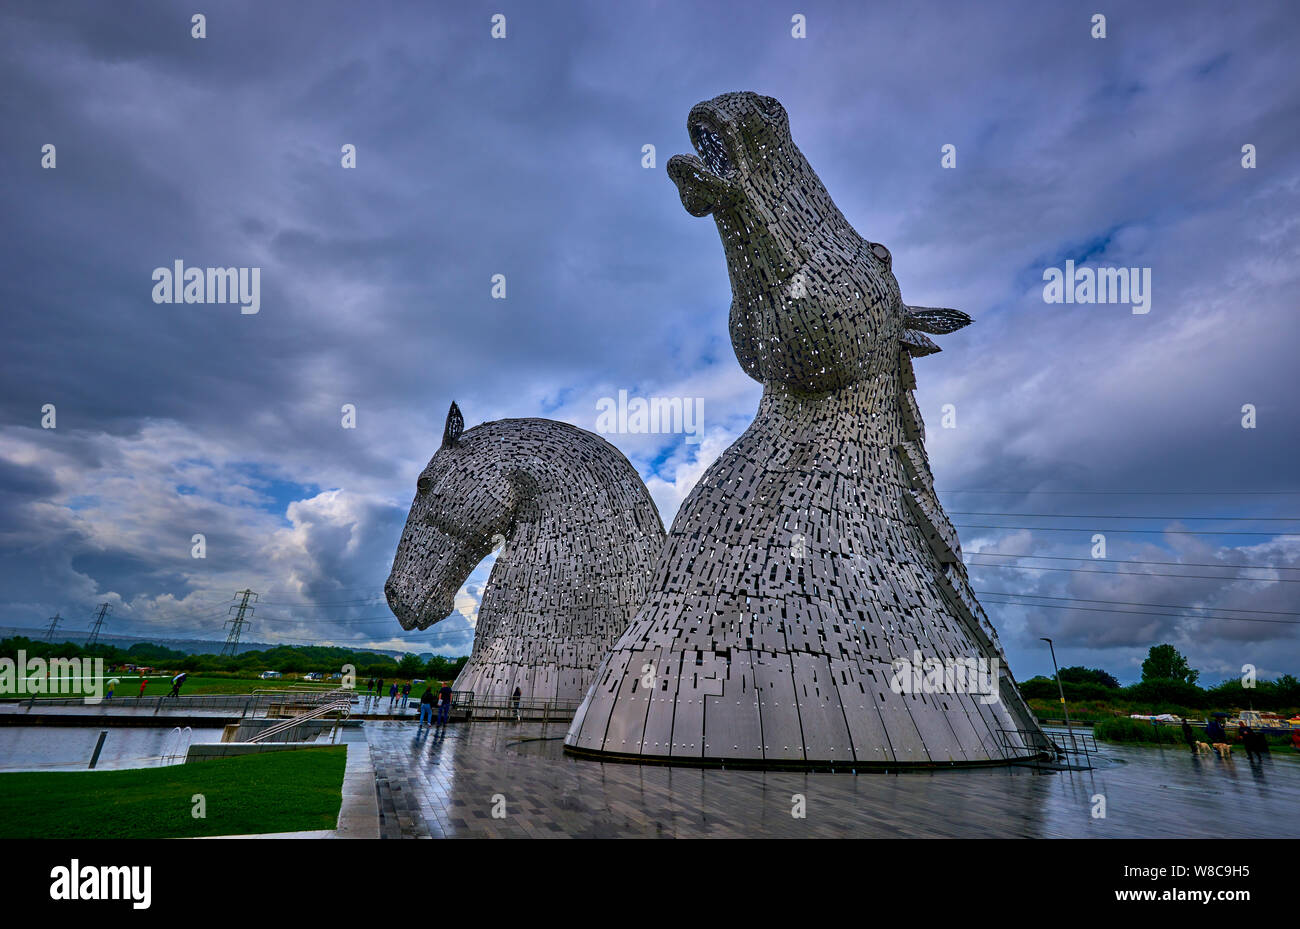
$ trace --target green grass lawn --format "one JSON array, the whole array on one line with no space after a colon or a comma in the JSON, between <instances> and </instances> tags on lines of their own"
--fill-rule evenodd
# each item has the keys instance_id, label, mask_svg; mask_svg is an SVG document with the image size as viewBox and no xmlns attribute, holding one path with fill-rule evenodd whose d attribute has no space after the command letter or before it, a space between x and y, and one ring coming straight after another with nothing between
<instances>
[{"instance_id":1,"label":"green grass lawn","mask_svg":"<svg viewBox=\"0 0 1300 929\"><path fill-rule=\"evenodd\" d=\"M338 746L274 752L156 768L114 771L0 773L0 838L165 838L332 829L337 826L347 748ZM206 818L193 817L196 793L205 798Z\"/></svg>"},{"instance_id":2,"label":"green grass lawn","mask_svg":"<svg viewBox=\"0 0 1300 929\"><path fill-rule=\"evenodd\" d=\"M250 694L255 690L271 690L285 688L331 690L340 687L339 682L318 683L280 679L276 680L214 677L190 674L179 692L183 695L219 694ZM139 676L114 675L120 681L115 690L114 698L134 698L139 692ZM149 678L144 695L148 697L165 695L171 691L171 676Z\"/></svg>"}]
</instances>

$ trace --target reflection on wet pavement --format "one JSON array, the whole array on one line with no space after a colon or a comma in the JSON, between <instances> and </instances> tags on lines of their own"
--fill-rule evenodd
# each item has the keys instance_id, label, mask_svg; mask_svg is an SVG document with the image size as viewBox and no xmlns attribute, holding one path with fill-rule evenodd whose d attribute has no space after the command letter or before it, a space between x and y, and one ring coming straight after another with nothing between
<instances>
[{"instance_id":1,"label":"reflection on wet pavement","mask_svg":"<svg viewBox=\"0 0 1300 929\"><path fill-rule=\"evenodd\" d=\"M574 759L561 752L567 724L489 723L451 725L442 736L409 722L368 721L365 727L375 767L384 837L1227 837L1300 837L1300 758L1277 754L1261 762L1192 755L1183 749L1103 745L1093 771L1041 773L1025 768L973 769L904 774L796 773L633 765ZM798 794L807 816L797 818Z\"/></svg>"}]
</instances>

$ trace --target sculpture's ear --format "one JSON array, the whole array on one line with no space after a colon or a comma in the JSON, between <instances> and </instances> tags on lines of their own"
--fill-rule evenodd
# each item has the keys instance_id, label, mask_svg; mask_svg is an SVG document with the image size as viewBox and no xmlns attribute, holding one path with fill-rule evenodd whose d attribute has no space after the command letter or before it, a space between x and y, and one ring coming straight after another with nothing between
<instances>
[{"instance_id":1,"label":"sculpture's ear","mask_svg":"<svg viewBox=\"0 0 1300 929\"><path fill-rule=\"evenodd\" d=\"M969 324L972 320L968 314L957 310L945 308L931 308L906 306L905 328L900 341L913 357L917 357L935 353L942 349L922 333L945 334L955 331Z\"/></svg>"},{"instance_id":2,"label":"sculpture's ear","mask_svg":"<svg viewBox=\"0 0 1300 929\"><path fill-rule=\"evenodd\" d=\"M964 327L973 321L968 314L954 309L917 307L906 306L905 324L907 328L933 334L946 334Z\"/></svg>"},{"instance_id":3,"label":"sculpture's ear","mask_svg":"<svg viewBox=\"0 0 1300 929\"><path fill-rule=\"evenodd\" d=\"M452 401L445 424L442 447L456 447L464 430L464 419L456 403Z\"/></svg>"}]
</instances>

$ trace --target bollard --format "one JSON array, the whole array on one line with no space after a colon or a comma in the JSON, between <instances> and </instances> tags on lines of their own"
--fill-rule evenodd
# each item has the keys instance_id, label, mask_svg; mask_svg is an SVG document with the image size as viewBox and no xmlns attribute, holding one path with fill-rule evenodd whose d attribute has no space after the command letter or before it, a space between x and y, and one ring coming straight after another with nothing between
<instances>
[{"instance_id":1,"label":"bollard","mask_svg":"<svg viewBox=\"0 0 1300 929\"><path fill-rule=\"evenodd\" d=\"M98 737L96 745L89 763L89 769L94 769L100 756L100 754L108 732L107 730L101 730Z\"/></svg>"}]
</instances>

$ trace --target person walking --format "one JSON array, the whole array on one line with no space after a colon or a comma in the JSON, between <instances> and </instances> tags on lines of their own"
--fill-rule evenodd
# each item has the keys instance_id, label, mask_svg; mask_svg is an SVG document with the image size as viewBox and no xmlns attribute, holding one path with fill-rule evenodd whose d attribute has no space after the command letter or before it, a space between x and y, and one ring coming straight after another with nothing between
<instances>
[{"instance_id":1,"label":"person walking","mask_svg":"<svg viewBox=\"0 0 1300 929\"><path fill-rule=\"evenodd\" d=\"M179 698L180 689L187 676L186 672L181 672L172 678L172 686L171 690L167 696Z\"/></svg>"},{"instance_id":2,"label":"person walking","mask_svg":"<svg viewBox=\"0 0 1300 929\"><path fill-rule=\"evenodd\" d=\"M512 697L512 705L517 723L521 719L520 708L522 693L520 686L515 687Z\"/></svg>"},{"instance_id":3,"label":"person walking","mask_svg":"<svg viewBox=\"0 0 1300 929\"><path fill-rule=\"evenodd\" d=\"M411 684L407 682L402 685L401 694L401 707L403 710L407 708L411 691Z\"/></svg>"},{"instance_id":4,"label":"person walking","mask_svg":"<svg viewBox=\"0 0 1300 929\"><path fill-rule=\"evenodd\" d=\"M384 683L382 677L377 679L374 691L374 695L376 710L377 710L379 702L382 698L382 695Z\"/></svg>"},{"instance_id":5,"label":"person walking","mask_svg":"<svg viewBox=\"0 0 1300 929\"><path fill-rule=\"evenodd\" d=\"M452 700L452 691L450 686L444 680L440 689L437 728L444 729L449 716Z\"/></svg>"},{"instance_id":6,"label":"person walking","mask_svg":"<svg viewBox=\"0 0 1300 929\"><path fill-rule=\"evenodd\" d=\"M420 698L420 708L419 725L421 729L426 725L432 725L433 719L433 707L435 699L431 685L426 687L424 692Z\"/></svg>"},{"instance_id":7,"label":"person walking","mask_svg":"<svg viewBox=\"0 0 1300 929\"><path fill-rule=\"evenodd\" d=\"M399 691L397 683L395 682L390 685L389 694L389 712L392 713L395 707Z\"/></svg>"},{"instance_id":8,"label":"person walking","mask_svg":"<svg viewBox=\"0 0 1300 929\"><path fill-rule=\"evenodd\" d=\"M1182 735L1192 754L1195 755L1197 751L1196 746L1197 741L1190 725L1185 718L1182 722Z\"/></svg>"},{"instance_id":9,"label":"person walking","mask_svg":"<svg viewBox=\"0 0 1300 929\"><path fill-rule=\"evenodd\" d=\"M148 683L148 676L141 674L140 686L138 694L138 699L142 698Z\"/></svg>"},{"instance_id":10,"label":"person walking","mask_svg":"<svg viewBox=\"0 0 1300 929\"><path fill-rule=\"evenodd\" d=\"M1264 732L1259 729L1252 729L1248 738L1247 745L1248 756L1252 752L1258 760L1262 761L1263 755L1269 752L1267 738Z\"/></svg>"},{"instance_id":11,"label":"person walking","mask_svg":"<svg viewBox=\"0 0 1300 929\"><path fill-rule=\"evenodd\" d=\"M1252 729L1247 725L1240 725L1239 734L1248 760L1254 760L1256 743Z\"/></svg>"}]
</instances>

